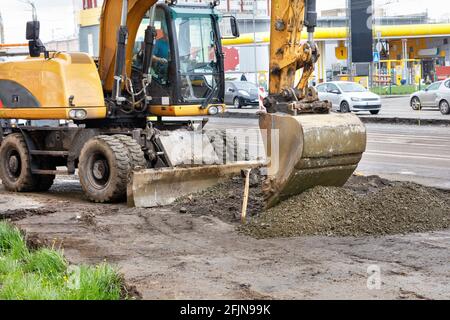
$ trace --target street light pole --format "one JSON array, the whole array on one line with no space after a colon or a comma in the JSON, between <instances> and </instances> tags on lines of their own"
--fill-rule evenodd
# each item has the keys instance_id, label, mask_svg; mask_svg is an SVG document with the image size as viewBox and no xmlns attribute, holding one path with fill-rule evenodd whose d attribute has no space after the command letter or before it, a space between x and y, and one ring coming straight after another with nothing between
<instances>
[{"instance_id":1,"label":"street light pole","mask_svg":"<svg viewBox=\"0 0 450 320\"><path fill-rule=\"evenodd\" d=\"M253 9L253 34L254 40L254 63L255 79L255 83L257 83L259 87L258 81L258 71L257 56L257 52L256 33L256 16L257 6L257 2L258 1L254 0Z\"/></svg>"},{"instance_id":2,"label":"street light pole","mask_svg":"<svg viewBox=\"0 0 450 320\"><path fill-rule=\"evenodd\" d=\"M347 49L348 53L347 54L347 64L349 81L353 81L353 76L352 47L351 23L351 0L346 0L347 6Z\"/></svg>"},{"instance_id":3,"label":"street light pole","mask_svg":"<svg viewBox=\"0 0 450 320\"><path fill-rule=\"evenodd\" d=\"M0 44L4 44L5 43L4 26L2 16L0 11Z\"/></svg>"}]
</instances>

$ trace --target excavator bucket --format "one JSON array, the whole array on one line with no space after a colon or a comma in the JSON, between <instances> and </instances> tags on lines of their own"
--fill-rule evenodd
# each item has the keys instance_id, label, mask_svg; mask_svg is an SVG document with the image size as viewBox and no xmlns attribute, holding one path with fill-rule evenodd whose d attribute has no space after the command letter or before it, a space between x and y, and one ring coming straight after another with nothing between
<instances>
[{"instance_id":1,"label":"excavator bucket","mask_svg":"<svg viewBox=\"0 0 450 320\"><path fill-rule=\"evenodd\" d=\"M265 113L260 115L260 127L263 132L263 138L269 163L267 169L268 178L263 186L267 207L272 207L281 201L315 186L343 186L356 169L366 147L366 129L358 117L352 114L316 114L295 116L284 114L271 114Z\"/></svg>"}]
</instances>

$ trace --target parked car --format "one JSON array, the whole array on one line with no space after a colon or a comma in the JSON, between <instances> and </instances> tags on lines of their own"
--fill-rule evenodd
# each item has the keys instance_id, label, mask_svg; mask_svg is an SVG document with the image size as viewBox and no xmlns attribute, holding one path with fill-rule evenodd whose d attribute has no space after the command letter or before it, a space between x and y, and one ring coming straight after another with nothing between
<instances>
[{"instance_id":1,"label":"parked car","mask_svg":"<svg viewBox=\"0 0 450 320\"><path fill-rule=\"evenodd\" d=\"M438 91L437 98L437 100L440 111L443 115L447 115L450 114L450 78L449 78L445 80L444 80L440 87Z\"/></svg>"},{"instance_id":2,"label":"parked car","mask_svg":"<svg viewBox=\"0 0 450 320\"><path fill-rule=\"evenodd\" d=\"M233 105L237 108L241 108L244 106L255 106L259 105L258 86L253 83L245 81L226 81L225 86L225 104L229 105Z\"/></svg>"},{"instance_id":3,"label":"parked car","mask_svg":"<svg viewBox=\"0 0 450 320\"><path fill-rule=\"evenodd\" d=\"M443 84L443 81L439 81L431 84L424 89L413 93L410 97L410 105L413 110L420 110L424 107L432 107L436 108L440 106L439 105L437 100L438 92Z\"/></svg>"},{"instance_id":4,"label":"parked car","mask_svg":"<svg viewBox=\"0 0 450 320\"><path fill-rule=\"evenodd\" d=\"M350 112L367 111L374 115L378 114L381 109L381 97L369 91L361 85L353 82L339 81L335 81L316 85L320 100L326 100L332 103L332 110L344 113Z\"/></svg>"}]
</instances>

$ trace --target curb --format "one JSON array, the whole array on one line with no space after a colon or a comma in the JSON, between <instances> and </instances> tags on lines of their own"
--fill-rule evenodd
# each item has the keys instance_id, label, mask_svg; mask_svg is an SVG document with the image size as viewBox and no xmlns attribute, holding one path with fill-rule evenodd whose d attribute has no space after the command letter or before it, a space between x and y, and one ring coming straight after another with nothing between
<instances>
[{"instance_id":1,"label":"curb","mask_svg":"<svg viewBox=\"0 0 450 320\"><path fill-rule=\"evenodd\" d=\"M425 125L446 126L450 126L450 119L428 119L406 118L401 118L393 117L395 118L379 117L359 117L363 123L370 123L389 124L393 124L416 125L420 125L418 126Z\"/></svg>"},{"instance_id":2,"label":"curb","mask_svg":"<svg viewBox=\"0 0 450 320\"><path fill-rule=\"evenodd\" d=\"M380 94L381 99L387 99L402 98L408 98L411 96L409 95L383 95L385 96L381 95Z\"/></svg>"},{"instance_id":3,"label":"curb","mask_svg":"<svg viewBox=\"0 0 450 320\"><path fill-rule=\"evenodd\" d=\"M222 118L235 118L246 119L244 118L252 119L256 119L260 118L255 114L257 113L250 113L232 112L226 112L218 115L215 117Z\"/></svg>"},{"instance_id":4,"label":"curb","mask_svg":"<svg viewBox=\"0 0 450 320\"><path fill-rule=\"evenodd\" d=\"M428 119L406 118L390 117L386 117L362 116L364 117L359 117L363 123L395 124L419 125L431 125L446 126L450 126L450 117L447 119ZM227 112L219 115L220 118L227 118L250 119L258 119L258 116L254 113Z\"/></svg>"}]
</instances>

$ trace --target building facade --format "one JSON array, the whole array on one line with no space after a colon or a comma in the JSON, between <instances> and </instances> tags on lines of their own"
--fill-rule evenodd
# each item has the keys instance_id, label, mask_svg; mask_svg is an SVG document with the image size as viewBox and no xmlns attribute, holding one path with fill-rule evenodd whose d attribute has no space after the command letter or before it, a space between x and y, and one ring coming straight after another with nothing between
<instances>
[{"instance_id":1,"label":"building facade","mask_svg":"<svg viewBox=\"0 0 450 320\"><path fill-rule=\"evenodd\" d=\"M242 74L246 74L249 80L263 84L268 82L269 54L267 36L270 29L270 0L221 0L218 9L224 13L236 15L239 23L241 34L247 34L253 41L225 46L227 79L239 79ZM381 59L394 61L391 65L393 69L398 69L402 59L409 59L418 60L420 64L420 77L433 79L433 73L438 66L450 66L450 35L436 36L420 36L396 37L380 39L374 34L374 49L379 39L386 46ZM83 5L79 18L80 24L79 34L80 50L88 53L93 56L98 56L99 30L99 20L103 0L81 0ZM318 41L322 52L322 59L317 67L316 78L317 82L329 80L348 71L346 56L338 56L336 48L346 48L346 38L332 37ZM378 26L384 26L425 25L438 22L431 20L426 12L405 16L393 16L384 8L375 8L374 24ZM337 8L330 10L325 10L319 13L318 26L330 30L330 34L334 34L336 30L346 28L347 24L347 8ZM406 75L406 67L401 67L405 70L396 70L399 78L409 77L409 81L417 77L417 73ZM209 3L211 0L178 0L178 3ZM416 67L409 63L411 71ZM386 69L387 64L379 66Z\"/></svg>"}]
</instances>

